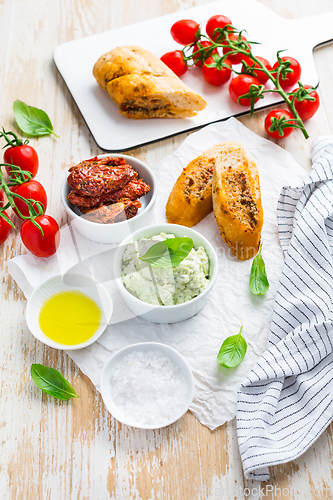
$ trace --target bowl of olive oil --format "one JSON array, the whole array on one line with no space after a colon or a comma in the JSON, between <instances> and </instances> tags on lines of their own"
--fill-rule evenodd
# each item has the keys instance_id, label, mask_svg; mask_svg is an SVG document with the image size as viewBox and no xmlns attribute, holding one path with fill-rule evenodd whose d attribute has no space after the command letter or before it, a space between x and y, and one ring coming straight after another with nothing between
<instances>
[{"instance_id":1,"label":"bowl of olive oil","mask_svg":"<svg viewBox=\"0 0 333 500\"><path fill-rule=\"evenodd\" d=\"M62 280L62 275L57 275L45 281L35 289L27 303L26 312L26 318L28 329L37 339L54 348L65 350L72 350L86 347L96 341L103 333L110 321L112 314L113 306L111 297L103 285L96 282L89 276L74 273L66 276L66 282Z\"/></svg>"}]
</instances>

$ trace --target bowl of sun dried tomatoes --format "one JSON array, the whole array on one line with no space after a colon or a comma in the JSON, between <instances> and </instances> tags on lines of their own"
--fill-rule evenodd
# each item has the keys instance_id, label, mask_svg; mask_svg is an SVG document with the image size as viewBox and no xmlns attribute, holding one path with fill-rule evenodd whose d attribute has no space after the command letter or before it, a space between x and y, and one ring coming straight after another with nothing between
<instances>
[{"instance_id":1,"label":"bowl of sun dried tomatoes","mask_svg":"<svg viewBox=\"0 0 333 500\"><path fill-rule=\"evenodd\" d=\"M75 230L88 239L103 243L117 243L121 241L132 232L148 224L149 213L155 201L157 192L156 177L146 164L136 158L126 155L113 156L104 154L83 161L69 169L67 177L62 184L61 199L71 223Z\"/></svg>"}]
</instances>

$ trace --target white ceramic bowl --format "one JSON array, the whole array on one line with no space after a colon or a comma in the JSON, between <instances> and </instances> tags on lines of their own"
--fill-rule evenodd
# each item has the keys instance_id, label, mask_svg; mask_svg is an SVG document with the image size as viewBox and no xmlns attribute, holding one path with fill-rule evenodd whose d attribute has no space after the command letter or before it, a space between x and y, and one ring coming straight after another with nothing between
<instances>
[{"instance_id":1,"label":"white ceramic bowl","mask_svg":"<svg viewBox=\"0 0 333 500\"><path fill-rule=\"evenodd\" d=\"M42 283L34 290L27 303L25 314L28 328L33 335L43 343L55 348L62 350L71 350L84 348L96 341L102 334L110 321L113 308L112 300L109 294L103 286L97 283L90 277L75 273L66 275L66 285L63 281L61 275L57 275L48 279ZM54 341L47 337L41 329L39 323L39 316L42 305L53 295L62 292L68 292L71 291L78 291L88 296L97 303L102 312L102 317L100 326L93 336L86 341L79 344L71 345L64 344Z\"/></svg>"},{"instance_id":2,"label":"white ceramic bowl","mask_svg":"<svg viewBox=\"0 0 333 500\"><path fill-rule=\"evenodd\" d=\"M117 284L121 295L126 304L135 315L140 316L147 320L158 323L173 323L188 319L196 314L203 308L207 301L215 283L218 271L218 261L216 253L209 241L199 233L194 230L184 226L164 223L164 224L154 225L140 229L135 232L122 241L114 257L114 271L116 276L121 276L122 262L122 257L127 245L132 241L138 240L142 238L149 238L162 232L166 233L173 234L177 237L187 237L192 238L194 244L194 248L201 246L205 248L209 258L210 267L209 272L209 282L205 290L196 297L184 303L170 306L154 305L145 302L132 295L125 287L121 277L116 279Z\"/></svg>"},{"instance_id":3,"label":"white ceramic bowl","mask_svg":"<svg viewBox=\"0 0 333 500\"><path fill-rule=\"evenodd\" d=\"M138 211L137 215L131 219L113 224L103 224L90 221L84 219L79 209L68 201L68 195L71 189L67 182L67 177L64 179L61 190L61 200L72 225L76 231L88 239L98 242L105 243L118 243L134 231L148 224L149 222L150 211L155 201L157 193L157 184L155 175L143 162L131 156L118 154L115 155L107 154L97 156L103 158L109 156L120 157L125 159L138 173L140 178L150 186L150 191L140 199L142 206Z\"/></svg>"},{"instance_id":4,"label":"white ceramic bowl","mask_svg":"<svg viewBox=\"0 0 333 500\"><path fill-rule=\"evenodd\" d=\"M152 342L133 344L121 349L112 356L103 367L101 378L101 392L105 405L114 418L127 425L134 427L146 429L155 429L167 426L175 422L184 415L189 408L192 402L194 394L194 380L192 372L188 364L180 353L174 349L164 344ZM140 424L133 419L123 414L114 401L112 397L112 388L111 377L114 367L127 355L134 351L159 351L170 358L179 368L181 374L184 376L188 386L188 397L184 402L183 407L179 413L169 420L155 425L144 425Z\"/></svg>"}]
</instances>

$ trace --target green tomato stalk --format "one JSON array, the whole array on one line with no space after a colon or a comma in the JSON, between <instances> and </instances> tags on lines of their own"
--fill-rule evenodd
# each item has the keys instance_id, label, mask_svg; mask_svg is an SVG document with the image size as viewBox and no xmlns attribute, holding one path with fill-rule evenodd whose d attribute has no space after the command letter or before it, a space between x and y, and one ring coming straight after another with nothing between
<instances>
[{"instance_id":1,"label":"green tomato stalk","mask_svg":"<svg viewBox=\"0 0 333 500\"><path fill-rule=\"evenodd\" d=\"M14 208L21 219L26 220L30 220L41 232L44 237L44 233L42 228L35 219L44 213L45 209L42 203L31 198L27 199L16 193L12 192L9 188L16 185L22 184L33 178L31 172L22 170L20 167L5 163L0 163L0 191L2 190L6 195L8 201L0 210L0 217L4 218L15 230L15 226L5 212L10 207ZM27 205L29 213L28 216L23 215L15 203L15 199L20 199ZM1 169L3 167L10 167L13 172L7 183Z\"/></svg>"},{"instance_id":2,"label":"green tomato stalk","mask_svg":"<svg viewBox=\"0 0 333 500\"><path fill-rule=\"evenodd\" d=\"M14 147L23 145L27 145L30 141L27 139L24 141L21 139L13 132L12 131L6 132L4 128L2 126L2 132L0 132L0 137L3 137L6 141L5 147L4 145L2 149L4 149L7 147ZM13 138L11 140L10 136L11 137Z\"/></svg>"},{"instance_id":3,"label":"green tomato stalk","mask_svg":"<svg viewBox=\"0 0 333 500\"><path fill-rule=\"evenodd\" d=\"M280 56L281 51L277 52L278 67L273 70L268 70L260 60L254 56L251 50L251 44L258 44L258 42L249 42L241 38L243 30L239 31L231 25L227 25L223 28L217 28L212 36L216 37L216 41L210 39L207 35L201 34L201 38L206 38L211 44L208 49L196 41L198 49L194 53L188 54L195 44L190 44L184 47L183 52L184 60L188 66L193 66L195 60L204 60L212 54L215 49L222 48L228 48L232 50L220 57L214 54L214 64L208 66L215 66L219 69L226 66L237 74L241 74L228 65L226 61L230 55L239 54L244 55L243 65L245 70L242 73L253 75L254 70L263 72L274 85L275 89L266 89L264 85L250 85L248 93L239 97L238 102L242 99L246 98L250 98L251 116L252 116L256 99L263 99L265 93L278 93L286 103L294 116L294 120L286 120L281 124L272 124L271 131L287 127L299 128L306 139L309 137L303 122L298 113L295 106L295 99L302 100L315 100L310 95L314 88L305 89L300 81L298 82L300 89L296 92L288 93L281 87L279 79L285 77L288 73L292 72L289 61L283 61ZM238 33L238 40L230 40L228 36L232 33ZM253 63L250 67L247 61L250 59Z\"/></svg>"}]
</instances>

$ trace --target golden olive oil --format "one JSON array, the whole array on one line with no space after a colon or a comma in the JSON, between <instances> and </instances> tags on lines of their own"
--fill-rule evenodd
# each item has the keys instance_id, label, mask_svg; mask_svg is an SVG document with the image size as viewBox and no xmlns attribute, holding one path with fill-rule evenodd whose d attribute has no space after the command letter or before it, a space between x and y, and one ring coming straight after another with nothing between
<instances>
[{"instance_id":1,"label":"golden olive oil","mask_svg":"<svg viewBox=\"0 0 333 500\"><path fill-rule=\"evenodd\" d=\"M72 291L58 293L50 297L43 305L40 311L39 318L39 324L41 329L46 336L51 339L62 344L73 345L83 343L92 337L99 327L101 323L102 313L96 302L86 295L80 292Z\"/></svg>"}]
</instances>

